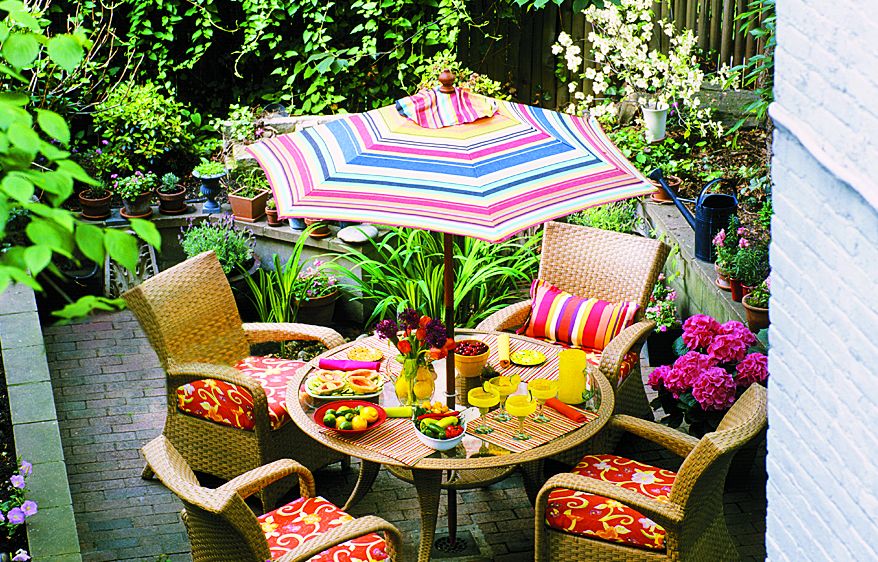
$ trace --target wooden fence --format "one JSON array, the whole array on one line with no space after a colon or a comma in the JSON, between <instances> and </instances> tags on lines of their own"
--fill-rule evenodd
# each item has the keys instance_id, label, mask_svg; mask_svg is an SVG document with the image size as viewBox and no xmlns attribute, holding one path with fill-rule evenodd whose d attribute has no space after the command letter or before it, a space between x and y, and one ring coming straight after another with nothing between
<instances>
[{"instance_id":1,"label":"wooden fence","mask_svg":"<svg viewBox=\"0 0 878 562\"><path fill-rule=\"evenodd\" d=\"M487 21L483 27L466 29L460 36L458 52L467 66L507 85L516 100L545 107L562 108L570 101L566 85L558 80L555 73L558 58L550 52L561 30L571 35L582 48L585 65L591 64L587 36L591 28L582 13L574 13L570 1L558 8L552 4L535 13L521 11L515 19L498 17L490 12L498 5L491 0L468 1L468 7L475 21ZM723 64L737 65L761 51L762 45L749 34L741 32L742 21L735 20L737 16L746 11L749 0L667 0L655 3L654 11L660 18L672 20L680 28L692 29L698 37L698 46L705 54L707 64L714 70ZM667 52L669 38L656 32L655 45ZM580 90L590 93L590 83L584 81Z\"/></svg>"}]
</instances>

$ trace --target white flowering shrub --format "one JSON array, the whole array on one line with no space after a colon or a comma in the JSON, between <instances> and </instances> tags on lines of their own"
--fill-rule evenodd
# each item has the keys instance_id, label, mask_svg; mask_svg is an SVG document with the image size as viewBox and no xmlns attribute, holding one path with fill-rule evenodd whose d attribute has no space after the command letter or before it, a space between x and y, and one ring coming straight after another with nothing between
<instances>
[{"instance_id":1,"label":"white flowering shrub","mask_svg":"<svg viewBox=\"0 0 878 562\"><path fill-rule=\"evenodd\" d=\"M626 98L635 98L640 105L652 108L673 106L672 114L686 130L687 135L694 128L703 136L709 134L722 135L722 126L717 122L712 121L710 108L701 106L697 96L705 80L705 75L698 65L696 55L697 38L691 30L677 31L671 21L656 18L651 8L654 0L619 0L619 5L606 1L602 8L592 5L583 11L592 28L587 38L592 46L590 64L583 69L582 49L569 34L562 32L552 47L552 54L563 57L572 101L565 111L580 114L587 112L594 116L615 115L618 106L613 102ZM670 46L667 54L650 47L650 41L656 31L666 35ZM577 86L583 78L591 81L593 94L586 96Z\"/></svg>"}]
</instances>

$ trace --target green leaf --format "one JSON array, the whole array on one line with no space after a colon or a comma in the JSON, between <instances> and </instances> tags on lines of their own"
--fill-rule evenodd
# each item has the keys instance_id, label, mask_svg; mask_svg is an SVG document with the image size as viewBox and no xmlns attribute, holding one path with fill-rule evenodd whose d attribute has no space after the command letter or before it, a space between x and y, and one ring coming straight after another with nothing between
<instances>
[{"instance_id":1,"label":"green leaf","mask_svg":"<svg viewBox=\"0 0 878 562\"><path fill-rule=\"evenodd\" d=\"M69 34L58 35L50 39L47 48L49 56L56 64L68 72L72 72L83 59L84 52L82 47L75 37Z\"/></svg>"},{"instance_id":2,"label":"green leaf","mask_svg":"<svg viewBox=\"0 0 878 562\"><path fill-rule=\"evenodd\" d=\"M105 258L104 239L103 231L99 227L92 225L79 222L76 227L75 238L77 245L84 255L90 260L102 266Z\"/></svg>"},{"instance_id":3,"label":"green leaf","mask_svg":"<svg viewBox=\"0 0 878 562\"><path fill-rule=\"evenodd\" d=\"M40 139L38 134L31 128L19 122L15 122L10 125L7 132L9 140L16 146L25 152L34 155L38 152L40 144Z\"/></svg>"},{"instance_id":4,"label":"green leaf","mask_svg":"<svg viewBox=\"0 0 878 562\"><path fill-rule=\"evenodd\" d=\"M97 186L101 183L90 177L80 165L71 160L62 160L57 162L57 171L65 173L74 179L89 185Z\"/></svg>"},{"instance_id":5,"label":"green leaf","mask_svg":"<svg viewBox=\"0 0 878 562\"><path fill-rule=\"evenodd\" d=\"M0 183L0 188L14 199L22 203L30 201L34 193L34 187L32 183L25 178L15 175L7 175Z\"/></svg>"},{"instance_id":6,"label":"green leaf","mask_svg":"<svg viewBox=\"0 0 878 562\"><path fill-rule=\"evenodd\" d=\"M29 100L28 96L20 92L4 92L0 94L0 102L4 103L8 103L16 106L23 107L28 104Z\"/></svg>"},{"instance_id":7,"label":"green leaf","mask_svg":"<svg viewBox=\"0 0 878 562\"><path fill-rule=\"evenodd\" d=\"M51 260L52 254L52 250L48 246L40 245L29 246L25 251L24 256L25 262L29 271L32 276L35 276L47 266Z\"/></svg>"},{"instance_id":8,"label":"green leaf","mask_svg":"<svg viewBox=\"0 0 878 562\"><path fill-rule=\"evenodd\" d=\"M112 229L107 229L104 233L104 245L111 258L116 261L128 270L132 271L136 268L139 255L139 251L136 238L123 231Z\"/></svg>"},{"instance_id":9,"label":"green leaf","mask_svg":"<svg viewBox=\"0 0 878 562\"><path fill-rule=\"evenodd\" d=\"M60 227L46 220L35 218L30 222L26 228L26 233L28 237L33 243L47 246L57 253L72 258L72 236Z\"/></svg>"},{"instance_id":10,"label":"green leaf","mask_svg":"<svg viewBox=\"0 0 878 562\"><path fill-rule=\"evenodd\" d=\"M85 316L95 310L113 311L117 310L121 310L125 308L125 302L122 298L114 299L91 295L87 295L82 297L74 303L69 304L60 310L52 312L52 315L62 319L58 324L63 324L68 322L73 319Z\"/></svg>"},{"instance_id":11,"label":"green leaf","mask_svg":"<svg viewBox=\"0 0 878 562\"><path fill-rule=\"evenodd\" d=\"M70 132L66 121L58 114L49 110L37 109L37 121L41 129L48 135L66 145L70 142Z\"/></svg>"},{"instance_id":12,"label":"green leaf","mask_svg":"<svg viewBox=\"0 0 878 562\"><path fill-rule=\"evenodd\" d=\"M161 247L161 236L157 228L153 222L141 219L130 219L130 225L137 235L151 246L160 251Z\"/></svg>"},{"instance_id":13,"label":"green leaf","mask_svg":"<svg viewBox=\"0 0 878 562\"><path fill-rule=\"evenodd\" d=\"M10 65L18 70L27 66L36 58L39 53L39 43L31 34L13 33L6 40L3 44L0 52Z\"/></svg>"}]
</instances>

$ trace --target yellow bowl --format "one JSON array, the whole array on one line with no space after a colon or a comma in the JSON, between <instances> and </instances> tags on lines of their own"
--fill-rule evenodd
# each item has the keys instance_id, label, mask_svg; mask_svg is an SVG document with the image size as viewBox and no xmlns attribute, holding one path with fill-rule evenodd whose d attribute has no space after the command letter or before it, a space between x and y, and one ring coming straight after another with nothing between
<instances>
[{"instance_id":1,"label":"yellow bowl","mask_svg":"<svg viewBox=\"0 0 878 562\"><path fill-rule=\"evenodd\" d=\"M490 352L489 346L486 352L473 356L466 356L455 353L455 366L459 376L467 378L480 376L483 369L487 363ZM466 342L469 343L474 343L476 342L484 344L481 340L459 340L458 344Z\"/></svg>"}]
</instances>

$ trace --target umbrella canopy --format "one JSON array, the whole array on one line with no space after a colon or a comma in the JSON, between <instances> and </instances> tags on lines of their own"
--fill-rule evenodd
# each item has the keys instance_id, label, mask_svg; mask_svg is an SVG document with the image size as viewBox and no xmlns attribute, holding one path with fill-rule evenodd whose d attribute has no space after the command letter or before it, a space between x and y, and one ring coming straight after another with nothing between
<instances>
[{"instance_id":1,"label":"umbrella canopy","mask_svg":"<svg viewBox=\"0 0 878 562\"><path fill-rule=\"evenodd\" d=\"M247 147L263 168L272 184L279 217L321 218L405 226L473 237L493 242L503 240L529 227L590 207L654 192L655 188L619 153L594 120L456 91L451 96L433 90L376 110L348 116L291 134L281 135Z\"/></svg>"}]
</instances>

